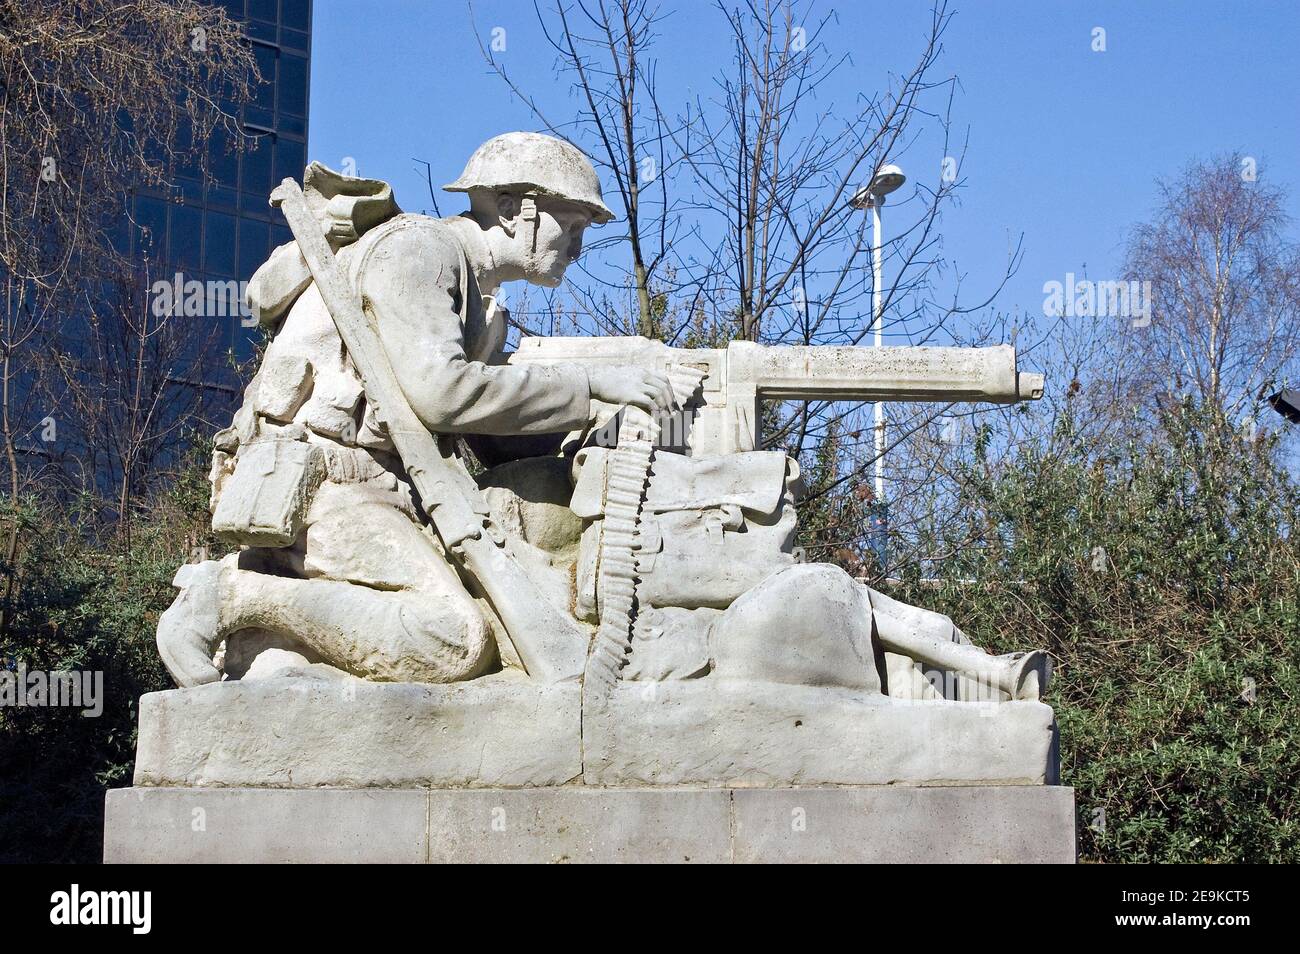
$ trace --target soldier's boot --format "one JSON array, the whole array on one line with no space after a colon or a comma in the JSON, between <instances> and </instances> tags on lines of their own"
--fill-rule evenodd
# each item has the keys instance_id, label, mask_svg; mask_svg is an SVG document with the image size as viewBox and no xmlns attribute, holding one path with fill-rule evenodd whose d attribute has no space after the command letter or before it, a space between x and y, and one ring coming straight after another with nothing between
<instances>
[{"instance_id":1,"label":"soldier's boot","mask_svg":"<svg viewBox=\"0 0 1300 954\"><path fill-rule=\"evenodd\" d=\"M906 632L887 639L882 633L881 642L885 650L907 656L920 663L957 673L965 684L960 697L969 701L998 700L1000 692L1012 700L1038 700L1046 689L1052 670L1050 658L1044 651L1017 652L1003 655L993 655L971 644Z\"/></svg>"},{"instance_id":2,"label":"soldier's boot","mask_svg":"<svg viewBox=\"0 0 1300 954\"><path fill-rule=\"evenodd\" d=\"M172 581L180 590L171 607L161 614L156 635L157 645L164 664L179 686L186 687L219 681L221 674L213 662L213 656L221 639L221 588L219 584L223 564L232 561L230 557L222 561L209 561L181 566Z\"/></svg>"},{"instance_id":3,"label":"soldier's boot","mask_svg":"<svg viewBox=\"0 0 1300 954\"><path fill-rule=\"evenodd\" d=\"M1012 670L1010 684L1015 688L1011 693L1012 699L1025 700L1038 700L1046 691L1050 683L1053 670L1051 658L1045 651L1036 650L997 657L1007 660Z\"/></svg>"}]
</instances>

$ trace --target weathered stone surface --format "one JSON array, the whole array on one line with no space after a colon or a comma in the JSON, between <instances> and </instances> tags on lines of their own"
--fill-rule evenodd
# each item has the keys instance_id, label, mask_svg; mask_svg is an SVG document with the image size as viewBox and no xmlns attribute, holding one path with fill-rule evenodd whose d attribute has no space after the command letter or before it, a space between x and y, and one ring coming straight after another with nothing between
<instances>
[{"instance_id":1,"label":"weathered stone surface","mask_svg":"<svg viewBox=\"0 0 1300 954\"><path fill-rule=\"evenodd\" d=\"M571 491L568 461L554 457L511 461L492 468L477 478L494 518L503 529L549 553L563 554L575 551L583 529L583 521L568 507L568 495Z\"/></svg>"},{"instance_id":2,"label":"weathered stone surface","mask_svg":"<svg viewBox=\"0 0 1300 954\"><path fill-rule=\"evenodd\" d=\"M773 789L602 789L569 786L538 789L420 790L124 789L107 793L104 861L125 863L246 862L409 862L642 863L727 862L749 863L872 862L1072 863L1075 859L1074 790L1052 786L920 788L892 787Z\"/></svg>"},{"instance_id":3,"label":"weathered stone surface","mask_svg":"<svg viewBox=\"0 0 1300 954\"><path fill-rule=\"evenodd\" d=\"M708 458L761 448L762 400L810 400L980 402L1006 404L1040 399L1044 388L1043 375L1019 372L1014 347L1007 344L984 348L909 346L862 347L821 345L772 347L736 340L723 349L677 348L641 336L611 337L522 336L517 349L506 357L511 366L581 364L614 366L684 363L707 369L701 404L688 430L692 456Z\"/></svg>"},{"instance_id":4,"label":"weathered stone surface","mask_svg":"<svg viewBox=\"0 0 1300 954\"><path fill-rule=\"evenodd\" d=\"M650 861L664 863L722 863L730 860L730 793L722 789L690 791L571 787L562 789L431 791L429 822L431 861L453 863L620 863Z\"/></svg>"},{"instance_id":5,"label":"weathered stone surface","mask_svg":"<svg viewBox=\"0 0 1300 954\"><path fill-rule=\"evenodd\" d=\"M824 564L796 564L777 572L734 602L714 625L711 636L717 676L729 682L779 683L804 687L840 687L878 695L882 689L872 649L873 615L868 590L840 568Z\"/></svg>"},{"instance_id":6,"label":"weathered stone surface","mask_svg":"<svg viewBox=\"0 0 1300 954\"><path fill-rule=\"evenodd\" d=\"M981 784L1038 785L1056 782L1055 729L1052 708L1037 702L969 703L899 700L848 689L718 681L711 678L672 683L619 685L604 716L588 712L584 729L584 780L591 785L695 785L767 787L807 784L879 785L884 784L939 785Z\"/></svg>"},{"instance_id":7,"label":"weathered stone surface","mask_svg":"<svg viewBox=\"0 0 1300 954\"><path fill-rule=\"evenodd\" d=\"M416 790L295 790L188 788L133 788L109 790L106 799L104 858L105 862L144 863L334 863L375 861L419 864L428 858L426 793Z\"/></svg>"},{"instance_id":8,"label":"weathered stone surface","mask_svg":"<svg viewBox=\"0 0 1300 954\"><path fill-rule=\"evenodd\" d=\"M765 862L832 863L849 861L867 863L1042 863L1073 864L1076 859L1074 796L1072 788L1050 786L897 787L737 790L732 793L734 830L733 860L740 863Z\"/></svg>"},{"instance_id":9,"label":"weathered stone surface","mask_svg":"<svg viewBox=\"0 0 1300 954\"><path fill-rule=\"evenodd\" d=\"M1036 702L970 703L896 700L857 690L719 681L713 678L665 683L621 683L605 716L588 714L583 736L578 685L547 686L500 676L452 685L372 683L359 680L306 678L313 666L263 678L146 695L142 700L135 784L140 786L365 787L476 787L560 785L580 777L589 785L688 785L762 787L839 784L866 785L1052 784L1057 780L1052 709Z\"/></svg>"},{"instance_id":10,"label":"weathered stone surface","mask_svg":"<svg viewBox=\"0 0 1300 954\"><path fill-rule=\"evenodd\" d=\"M261 415L277 422L291 422L310 394L313 383L311 361L300 355L287 355L278 353L263 362L255 396L255 409Z\"/></svg>"},{"instance_id":11,"label":"weathered stone surface","mask_svg":"<svg viewBox=\"0 0 1300 954\"><path fill-rule=\"evenodd\" d=\"M503 677L489 677L466 683L438 685L284 678L224 682L195 688L147 694L142 698L135 778L136 786L397 787L432 785L459 786L559 785L581 774L580 702L577 684L547 686Z\"/></svg>"}]
</instances>

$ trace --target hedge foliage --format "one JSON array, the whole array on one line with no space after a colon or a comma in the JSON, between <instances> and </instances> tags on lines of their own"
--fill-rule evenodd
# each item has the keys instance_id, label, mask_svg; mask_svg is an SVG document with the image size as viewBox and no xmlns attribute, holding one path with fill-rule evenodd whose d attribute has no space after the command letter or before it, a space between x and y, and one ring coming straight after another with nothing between
<instances>
[{"instance_id":1,"label":"hedge foliage","mask_svg":"<svg viewBox=\"0 0 1300 954\"><path fill-rule=\"evenodd\" d=\"M0 499L0 527L17 518L20 528L19 581L7 632L0 633L0 666L46 672L86 670L103 673L103 712L97 717L82 716L81 709L0 707L0 861L95 862L102 856L103 801L106 788L131 785L139 698L144 693L173 687L154 646L157 617L175 597L170 581L193 547L207 545L206 482L196 468L140 515L128 540L108 530L102 535L87 530L97 525L94 499L85 499L70 508L29 500Z\"/></svg>"},{"instance_id":2,"label":"hedge foliage","mask_svg":"<svg viewBox=\"0 0 1300 954\"><path fill-rule=\"evenodd\" d=\"M914 571L895 595L947 612L976 642L998 652L1046 646L1056 659L1056 680L1046 699L1056 710L1061 735L1063 783L1077 788L1081 859L1110 862L1294 862L1300 859L1300 724L1300 556L1292 531L1300 514L1300 492L1281 462L1277 435L1248 438L1226 426L1213 412L1186 405L1166 411L1154 430L1101 449L1078 434L1068 415L1046 436L995 471L978 451L965 468L957 507L928 545L957 551L940 565L937 582Z\"/></svg>"}]
</instances>

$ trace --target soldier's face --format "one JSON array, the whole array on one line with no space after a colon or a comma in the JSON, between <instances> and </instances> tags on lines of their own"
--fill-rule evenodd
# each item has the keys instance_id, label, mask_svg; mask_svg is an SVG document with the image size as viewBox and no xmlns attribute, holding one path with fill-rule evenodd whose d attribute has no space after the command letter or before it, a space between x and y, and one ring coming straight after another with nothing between
<instances>
[{"instance_id":1,"label":"soldier's face","mask_svg":"<svg viewBox=\"0 0 1300 954\"><path fill-rule=\"evenodd\" d=\"M591 221L590 213L581 207L561 200L552 200L542 197L537 200L538 216L535 244L530 227L520 230L524 241L530 242L533 246L529 251L529 282L547 287L556 287L561 283L567 266L578 258L581 251L583 233Z\"/></svg>"}]
</instances>

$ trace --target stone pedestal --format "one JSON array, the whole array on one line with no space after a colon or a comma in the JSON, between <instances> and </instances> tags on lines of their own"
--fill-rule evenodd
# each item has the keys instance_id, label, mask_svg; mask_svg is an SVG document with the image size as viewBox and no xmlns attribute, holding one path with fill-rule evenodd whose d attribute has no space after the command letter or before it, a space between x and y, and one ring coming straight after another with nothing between
<instances>
[{"instance_id":1,"label":"stone pedestal","mask_svg":"<svg viewBox=\"0 0 1300 954\"><path fill-rule=\"evenodd\" d=\"M455 685L392 684L294 678L234 681L143 696L134 788L108 792L104 860L122 862L486 862L647 861L1071 862L1075 851L1073 790L1057 786L1053 710L1039 703L907 703L864 692L706 680L621 686L599 715L583 712L580 688L491 677Z\"/></svg>"},{"instance_id":2,"label":"stone pedestal","mask_svg":"<svg viewBox=\"0 0 1300 954\"><path fill-rule=\"evenodd\" d=\"M147 787L386 788L540 787L577 782L608 787L669 785L717 788L844 785L1050 785L1056 782L1055 720L1051 708L1038 702L981 703L911 702L853 690L703 680L620 685L603 717L584 716L577 683L550 686L492 676L451 686L283 678L226 682L142 696L134 783Z\"/></svg>"},{"instance_id":3,"label":"stone pedestal","mask_svg":"<svg viewBox=\"0 0 1300 954\"><path fill-rule=\"evenodd\" d=\"M605 788L571 785L546 788L500 789L370 789L130 788L108 792L104 861L124 863L323 862L428 863L520 862L524 863L629 862L684 863L862 862L867 863L1073 863L1075 859L1074 790L1058 786L857 787L733 789L719 788Z\"/></svg>"}]
</instances>

